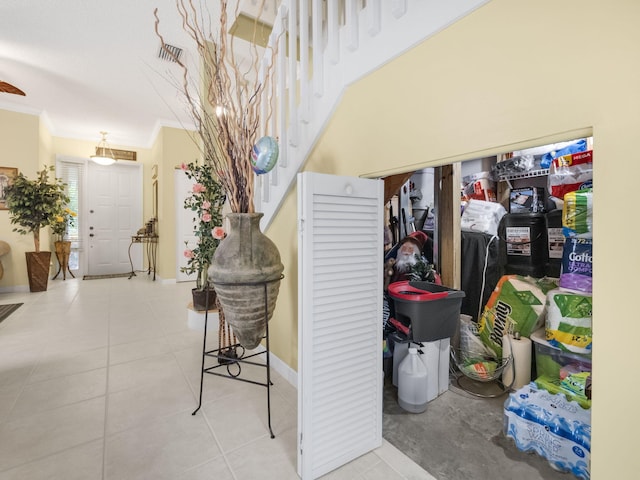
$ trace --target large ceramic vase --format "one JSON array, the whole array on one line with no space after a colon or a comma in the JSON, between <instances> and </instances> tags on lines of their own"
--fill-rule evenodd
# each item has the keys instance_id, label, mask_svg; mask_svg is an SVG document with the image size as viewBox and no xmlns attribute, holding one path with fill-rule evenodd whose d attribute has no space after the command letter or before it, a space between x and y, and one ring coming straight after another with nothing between
<instances>
[{"instance_id":1,"label":"large ceramic vase","mask_svg":"<svg viewBox=\"0 0 640 480\"><path fill-rule=\"evenodd\" d=\"M40 252L25 252L29 285L31 292L39 292L47 290L50 265L51 252L47 251L42 251Z\"/></svg>"},{"instance_id":2,"label":"large ceramic vase","mask_svg":"<svg viewBox=\"0 0 640 480\"><path fill-rule=\"evenodd\" d=\"M227 215L229 223L229 231L216 249L209 272L209 279L213 284L226 319L241 345L247 349L253 349L258 346L266 331L266 322L271 318L276 302L283 270L279 252L275 244L259 230L262 213L232 213ZM265 312L265 292L267 299Z\"/></svg>"}]
</instances>

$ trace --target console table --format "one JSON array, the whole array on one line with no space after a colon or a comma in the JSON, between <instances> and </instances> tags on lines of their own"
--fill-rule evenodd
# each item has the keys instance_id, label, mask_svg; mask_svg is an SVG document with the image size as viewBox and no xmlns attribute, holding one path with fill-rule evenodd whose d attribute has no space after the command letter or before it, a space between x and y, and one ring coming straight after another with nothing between
<instances>
[{"instance_id":1,"label":"console table","mask_svg":"<svg viewBox=\"0 0 640 480\"><path fill-rule=\"evenodd\" d=\"M143 244L146 252L148 265L147 274L151 274L153 271L153 280L156 281L156 264L157 248L159 236L156 234L141 234L132 236L128 251L128 254L131 266L131 271L129 277L130 280L136 273L131 256L131 249L134 244Z\"/></svg>"}]
</instances>

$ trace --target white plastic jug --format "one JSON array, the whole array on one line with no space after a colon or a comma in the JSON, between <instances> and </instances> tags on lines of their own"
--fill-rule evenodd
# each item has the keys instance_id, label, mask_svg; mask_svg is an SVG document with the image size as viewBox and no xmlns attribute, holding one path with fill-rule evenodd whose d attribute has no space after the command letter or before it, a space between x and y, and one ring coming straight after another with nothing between
<instances>
[{"instance_id":1,"label":"white plastic jug","mask_svg":"<svg viewBox=\"0 0 640 480\"><path fill-rule=\"evenodd\" d=\"M428 397L427 368L419 357L417 348L408 348L408 354L402 361L398 369L398 402L401 408L412 413L422 413L427 409Z\"/></svg>"}]
</instances>

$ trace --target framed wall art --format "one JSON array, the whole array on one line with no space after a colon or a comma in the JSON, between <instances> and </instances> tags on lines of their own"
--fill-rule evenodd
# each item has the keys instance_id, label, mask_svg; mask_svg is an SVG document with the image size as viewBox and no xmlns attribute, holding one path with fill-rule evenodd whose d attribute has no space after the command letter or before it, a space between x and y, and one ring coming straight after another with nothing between
<instances>
[{"instance_id":1,"label":"framed wall art","mask_svg":"<svg viewBox=\"0 0 640 480\"><path fill-rule=\"evenodd\" d=\"M18 173L18 168L10 167L0 167L0 210L7 210L6 199L6 191L7 187L13 183L13 179Z\"/></svg>"}]
</instances>

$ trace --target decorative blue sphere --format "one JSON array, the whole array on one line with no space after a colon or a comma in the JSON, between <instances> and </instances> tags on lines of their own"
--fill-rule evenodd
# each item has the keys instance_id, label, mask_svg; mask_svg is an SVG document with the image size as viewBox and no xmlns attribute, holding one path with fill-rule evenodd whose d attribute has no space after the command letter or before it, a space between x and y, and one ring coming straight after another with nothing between
<instances>
[{"instance_id":1,"label":"decorative blue sphere","mask_svg":"<svg viewBox=\"0 0 640 480\"><path fill-rule=\"evenodd\" d=\"M252 149L251 156L251 164L254 171L258 175L267 173L273 169L277 162L279 151L277 140L275 138L268 136L264 136L258 140Z\"/></svg>"}]
</instances>

